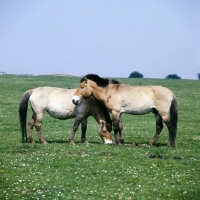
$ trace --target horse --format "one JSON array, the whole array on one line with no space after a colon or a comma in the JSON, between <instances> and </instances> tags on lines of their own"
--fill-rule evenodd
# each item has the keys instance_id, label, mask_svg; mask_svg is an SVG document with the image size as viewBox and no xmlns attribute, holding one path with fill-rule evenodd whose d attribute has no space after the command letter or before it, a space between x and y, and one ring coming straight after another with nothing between
<instances>
[{"instance_id":1,"label":"horse","mask_svg":"<svg viewBox=\"0 0 200 200\"><path fill-rule=\"evenodd\" d=\"M178 114L177 103L177 99L173 92L166 87L158 86L132 86L124 84L110 84L110 81L108 79L102 78L97 75L93 74L89 74L81 78L81 83L74 94L72 101L76 106L83 101L82 100L86 99L91 96L93 96L107 107L108 111L111 112L113 120L113 126L115 141L115 143L123 143L124 139L122 133L122 124L121 117L122 113L126 113L134 115L141 115L146 114L152 112L155 114L156 122L156 132L153 138L150 143L151 146L155 144L163 128L163 120L168 128L169 135L168 146L174 147L177 131Z\"/></svg>"},{"instance_id":2,"label":"horse","mask_svg":"<svg viewBox=\"0 0 200 200\"><path fill-rule=\"evenodd\" d=\"M69 143L74 144L75 133L81 122L82 132L81 138L82 142L87 143L86 136L87 123L87 119L89 116L93 116L99 125L99 134L105 144L111 144L112 140L110 132L112 131L112 121L110 117L109 113L104 105L95 99L94 97L88 98L77 106L74 105L71 100L76 89L65 89L53 87L38 87L38 88L27 90L23 95L20 102L19 107L19 115L20 125L22 136L22 142L28 141L33 142L32 132L34 127L35 127L38 134L39 141L42 143L47 144L45 140L42 135L41 127L45 111L52 117L63 120L73 118L75 118L74 126L69 138ZM28 124L28 129L29 135L27 139L26 124L28 104L29 100L31 105L32 111L32 116Z\"/></svg>"}]
</instances>

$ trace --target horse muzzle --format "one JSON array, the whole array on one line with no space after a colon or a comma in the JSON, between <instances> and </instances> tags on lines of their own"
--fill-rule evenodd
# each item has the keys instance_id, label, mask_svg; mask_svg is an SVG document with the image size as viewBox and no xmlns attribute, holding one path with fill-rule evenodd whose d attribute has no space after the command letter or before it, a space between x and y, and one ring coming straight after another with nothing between
<instances>
[{"instance_id":1,"label":"horse muzzle","mask_svg":"<svg viewBox=\"0 0 200 200\"><path fill-rule=\"evenodd\" d=\"M104 142L104 144L112 144L112 140L105 139Z\"/></svg>"},{"instance_id":2,"label":"horse muzzle","mask_svg":"<svg viewBox=\"0 0 200 200\"><path fill-rule=\"evenodd\" d=\"M78 105L81 101L79 97L77 96L73 96L72 100L73 104Z\"/></svg>"}]
</instances>

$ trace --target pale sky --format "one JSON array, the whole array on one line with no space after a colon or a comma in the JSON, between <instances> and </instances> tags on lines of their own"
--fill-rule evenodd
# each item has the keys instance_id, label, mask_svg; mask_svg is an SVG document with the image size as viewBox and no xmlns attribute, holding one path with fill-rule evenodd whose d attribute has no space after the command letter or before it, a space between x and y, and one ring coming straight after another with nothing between
<instances>
[{"instance_id":1,"label":"pale sky","mask_svg":"<svg viewBox=\"0 0 200 200\"><path fill-rule=\"evenodd\" d=\"M197 73L200 73L200 0L81 0L0 0L0 72L5 72L9 74L68 74L78 76L85 75L89 73L93 73L103 77L128 77L131 72L137 71L143 74L145 78L164 78L170 74L176 74L183 79L197 79Z\"/></svg>"}]
</instances>

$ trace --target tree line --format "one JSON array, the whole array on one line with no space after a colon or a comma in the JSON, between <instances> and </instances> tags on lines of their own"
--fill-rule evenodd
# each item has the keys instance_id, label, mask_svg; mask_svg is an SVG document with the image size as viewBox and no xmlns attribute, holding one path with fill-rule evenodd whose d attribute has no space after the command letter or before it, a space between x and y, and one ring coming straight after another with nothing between
<instances>
[{"instance_id":1,"label":"tree line","mask_svg":"<svg viewBox=\"0 0 200 200\"><path fill-rule=\"evenodd\" d=\"M143 74L139 72L135 71L131 73L128 78L144 78ZM170 74L165 77L167 79L181 79L181 77L176 74ZM198 80L200 80L200 73L198 73L197 76Z\"/></svg>"}]
</instances>

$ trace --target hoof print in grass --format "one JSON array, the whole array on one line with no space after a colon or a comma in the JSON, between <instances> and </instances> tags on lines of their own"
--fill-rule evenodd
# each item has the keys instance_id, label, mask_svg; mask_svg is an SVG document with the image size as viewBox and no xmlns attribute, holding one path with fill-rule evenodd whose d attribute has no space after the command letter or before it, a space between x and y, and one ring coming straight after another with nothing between
<instances>
[{"instance_id":1,"label":"hoof print in grass","mask_svg":"<svg viewBox=\"0 0 200 200\"><path fill-rule=\"evenodd\" d=\"M175 156L174 159L177 160L181 160L181 157Z\"/></svg>"},{"instance_id":2,"label":"hoof print in grass","mask_svg":"<svg viewBox=\"0 0 200 200\"><path fill-rule=\"evenodd\" d=\"M165 156L152 154L151 153L150 158L154 158L167 159L167 157Z\"/></svg>"},{"instance_id":3,"label":"hoof print in grass","mask_svg":"<svg viewBox=\"0 0 200 200\"><path fill-rule=\"evenodd\" d=\"M156 155L155 154L151 154L150 157L151 158L156 158Z\"/></svg>"}]
</instances>

